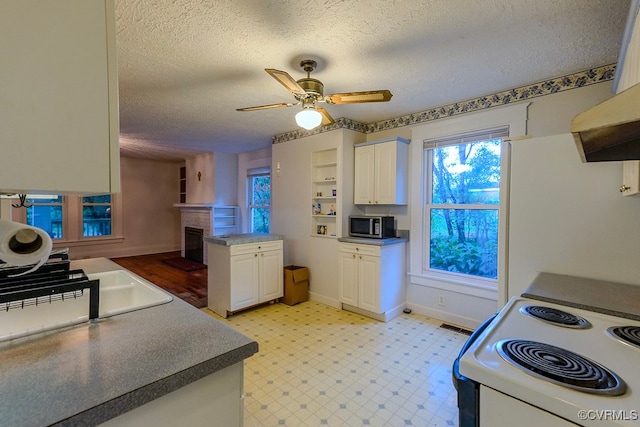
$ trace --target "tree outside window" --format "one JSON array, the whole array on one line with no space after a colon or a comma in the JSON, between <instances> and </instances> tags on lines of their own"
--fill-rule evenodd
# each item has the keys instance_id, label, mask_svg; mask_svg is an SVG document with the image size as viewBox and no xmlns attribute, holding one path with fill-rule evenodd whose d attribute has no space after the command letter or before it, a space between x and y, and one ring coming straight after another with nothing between
<instances>
[{"instance_id":1,"label":"tree outside window","mask_svg":"<svg viewBox=\"0 0 640 427\"><path fill-rule=\"evenodd\" d=\"M270 199L271 195L270 182L270 174L249 175L249 195L250 231L253 233L269 233L270 207Z\"/></svg>"},{"instance_id":2,"label":"tree outside window","mask_svg":"<svg viewBox=\"0 0 640 427\"><path fill-rule=\"evenodd\" d=\"M428 269L469 275L487 279L498 279L498 247L501 153L502 138L495 138L447 144L426 150L430 173L430 183L428 187L426 218L429 225Z\"/></svg>"},{"instance_id":3,"label":"tree outside window","mask_svg":"<svg viewBox=\"0 0 640 427\"><path fill-rule=\"evenodd\" d=\"M107 236L112 234L111 227L112 223L111 216L111 194L103 195L82 197L83 236L84 237Z\"/></svg>"}]
</instances>

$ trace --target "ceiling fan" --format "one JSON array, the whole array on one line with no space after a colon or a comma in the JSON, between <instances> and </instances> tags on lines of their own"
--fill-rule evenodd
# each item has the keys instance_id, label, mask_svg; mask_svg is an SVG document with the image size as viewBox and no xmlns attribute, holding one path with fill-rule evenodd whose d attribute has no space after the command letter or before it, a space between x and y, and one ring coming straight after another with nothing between
<instances>
[{"instance_id":1,"label":"ceiling fan","mask_svg":"<svg viewBox=\"0 0 640 427\"><path fill-rule=\"evenodd\" d=\"M302 111L296 114L296 121L299 126L309 130L321 125L326 126L335 122L325 108L316 105L317 102L325 102L329 104L347 104L377 102L387 102L393 96L389 90L382 90L355 92L339 93L324 96L323 92L324 86L322 82L309 76L317 66L316 61L309 59L301 61L300 65L307 74L307 77L296 81L287 72L269 68L264 70L294 95L296 102L290 103L280 103L236 109L239 111L250 111L275 108L290 107L302 103Z\"/></svg>"}]
</instances>

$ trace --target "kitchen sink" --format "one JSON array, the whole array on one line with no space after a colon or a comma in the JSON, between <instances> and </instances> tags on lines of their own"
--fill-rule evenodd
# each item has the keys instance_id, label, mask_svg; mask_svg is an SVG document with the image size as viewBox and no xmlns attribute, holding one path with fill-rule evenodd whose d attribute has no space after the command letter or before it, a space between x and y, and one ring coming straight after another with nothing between
<instances>
[{"instance_id":1,"label":"kitchen sink","mask_svg":"<svg viewBox=\"0 0 640 427\"><path fill-rule=\"evenodd\" d=\"M64 299L56 300L50 302L42 296L35 305L35 299L31 300L24 307L12 308L6 311L0 304L0 342L60 328L89 321L89 291L85 290L82 294L66 293ZM173 296L144 279L126 270L115 270L106 272L86 274L90 280L100 279L100 292L99 319L106 318L167 303L173 300Z\"/></svg>"}]
</instances>

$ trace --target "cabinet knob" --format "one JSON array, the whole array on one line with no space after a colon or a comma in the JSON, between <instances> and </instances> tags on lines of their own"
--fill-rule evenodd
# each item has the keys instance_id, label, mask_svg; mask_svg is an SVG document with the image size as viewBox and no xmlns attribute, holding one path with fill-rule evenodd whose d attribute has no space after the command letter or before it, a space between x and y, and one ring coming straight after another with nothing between
<instances>
[{"instance_id":1,"label":"cabinet knob","mask_svg":"<svg viewBox=\"0 0 640 427\"><path fill-rule=\"evenodd\" d=\"M255 255L254 253L254 257L257 257L258 256L257 252Z\"/></svg>"},{"instance_id":2,"label":"cabinet knob","mask_svg":"<svg viewBox=\"0 0 640 427\"><path fill-rule=\"evenodd\" d=\"M362 259L362 256L359 256L359 259Z\"/></svg>"},{"instance_id":3,"label":"cabinet knob","mask_svg":"<svg viewBox=\"0 0 640 427\"><path fill-rule=\"evenodd\" d=\"M619 191L622 193L630 189L631 187L624 184L619 187Z\"/></svg>"},{"instance_id":4,"label":"cabinet knob","mask_svg":"<svg viewBox=\"0 0 640 427\"><path fill-rule=\"evenodd\" d=\"M355 260L356 256L354 253L352 256Z\"/></svg>"},{"instance_id":5,"label":"cabinet knob","mask_svg":"<svg viewBox=\"0 0 640 427\"><path fill-rule=\"evenodd\" d=\"M359 251L359 249L360 248L356 247L356 251Z\"/></svg>"}]
</instances>

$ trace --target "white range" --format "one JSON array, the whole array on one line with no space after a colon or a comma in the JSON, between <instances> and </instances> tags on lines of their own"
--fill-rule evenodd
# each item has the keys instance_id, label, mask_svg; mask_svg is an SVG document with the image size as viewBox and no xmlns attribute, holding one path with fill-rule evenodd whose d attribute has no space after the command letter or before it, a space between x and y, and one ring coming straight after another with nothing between
<instances>
[{"instance_id":1,"label":"white range","mask_svg":"<svg viewBox=\"0 0 640 427\"><path fill-rule=\"evenodd\" d=\"M465 406L475 405L476 420L467 422L461 414L460 427L475 426L576 426L640 426L640 321L522 297L515 297L510 300L485 329L477 334L459 359L459 372L467 382L476 385L475 402L468 398L459 404L462 415ZM626 336L628 341L621 339L618 335ZM458 379L459 394L462 387ZM539 316L555 321L543 320Z\"/></svg>"}]
</instances>

